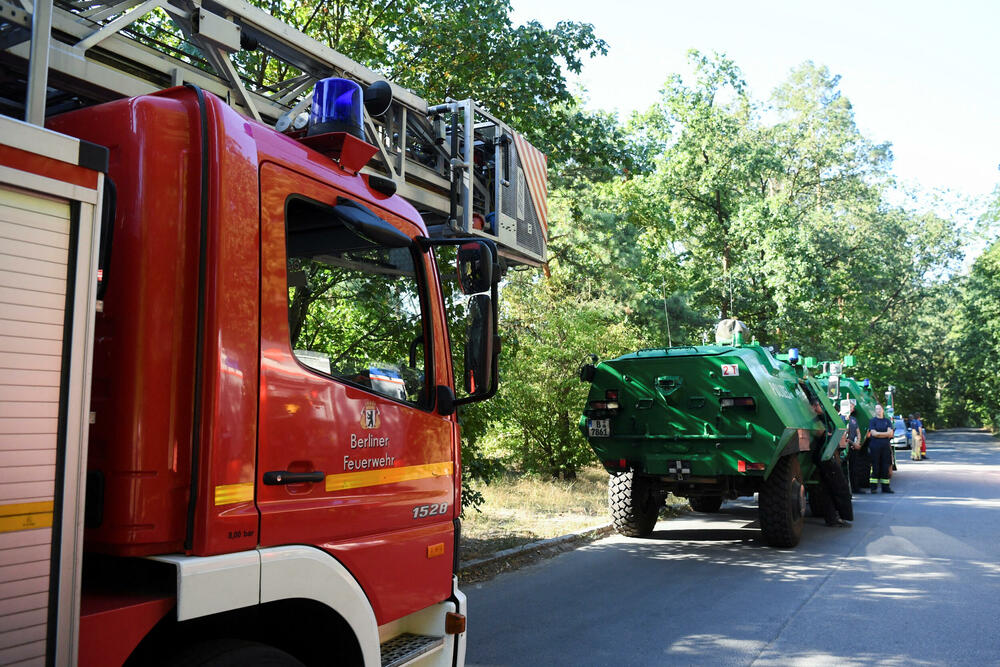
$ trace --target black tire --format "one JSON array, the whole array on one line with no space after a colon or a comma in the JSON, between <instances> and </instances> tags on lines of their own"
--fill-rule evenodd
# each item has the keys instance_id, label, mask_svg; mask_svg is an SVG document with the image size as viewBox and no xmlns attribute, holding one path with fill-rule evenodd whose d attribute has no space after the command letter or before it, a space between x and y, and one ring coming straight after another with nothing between
<instances>
[{"instance_id":1,"label":"black tire","mask_svg":"<svg viewBox=\"0 0 1000 667\"><path fill-rule=\"evenodd\" d=\"M655 493L651 482L637 475L633 471L612 474L609 478L608 494L609 506L615 530L622 535L632 537L645 537L651 533L656 523L661 503Z\"/></svg>"},{"instance_id":2,"label":"black tire","mask_svg":"<svg viewBox=\"0 0 1000 667\"><path fill-rule=\"evenodd\" d=\"M759 493L759 514L762 536L765 542L771 547L788 548L796 546L800 541L804 523L805 497L805 490L797 454L781 457L762 486Z\"/></svg>"},{"instance_id":3,"label":"black tire","mask_svg":"<svg viewBox=\"0 0 1000 667\"><path fill-rule=\"evenodd\" d=\"M853 507L850 486L839 461L834 459L820 463L819 470L829 490L830 497L841 519L853 522Z\"/></svg>"},{"instance_id":4,"label":"black tire","mask_svg":"<svg viewBox=\"0 0 1000 667\"><path fill-rule=\"evenodd\" d=\"M218 639L199 643L182 650L162 663L174 667L242 667L250 665L265 667L304 667L304 664L291 655L272 646L248 641L233 639Z\"/></svg>"},{"instance_id":5,"label":"black tire","mask_svg":"<svg viewBox=\"0 0 1000 667\"><path fill-rule=\"evenodd\" d=\"M831 502L831 500L823 487L822 488L819 484L807 487L807 501L810 517L826 518L826 504Z\"/></svg>"},{"instance_id":6,"label":"black tire","mask_svg":"<svg viewBox=\"0 0 1000 667\"><path fill-rule=\"evenodd\" d=\"M856 491L868 490L871 470L871 461L867 446L863 446L861 449L856 451L856 460L852 483L852 488Z\"/></svg>"},{"instance_id":7,"label":"black tire","mask_svg":"<svg viewBox=\"0 0 1000 667\"><path fill-rule=\"evenodd\" d=\"M716 513L720 510L723 500L721 496L701 496L699 497L690 497L688 500L693 511L704 513Z\"/></svg>"}]
</instances>

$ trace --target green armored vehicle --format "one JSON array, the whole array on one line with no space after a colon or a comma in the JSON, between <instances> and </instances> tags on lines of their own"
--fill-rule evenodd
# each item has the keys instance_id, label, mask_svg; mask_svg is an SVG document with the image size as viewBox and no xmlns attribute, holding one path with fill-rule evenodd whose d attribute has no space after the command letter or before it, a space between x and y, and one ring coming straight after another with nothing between
<instances>
[{"instance_id":1,"label":"green armored vehicle","mask_svg":"<svg viewBox=\"0 0 1000 667\"><path fill-rule=\"evenodd\" d=\"M851 400L856 409L856 416L862 433L866 432L869 420L875 416L874 411L876 403L868 380L858 380L852 377L844 375L844 369L855 367L855 358L849 354L843 361L826 361L810 365L810 359L806 358L806 365L816 376L822 387L836 407L840 408L840 401Z\"/></svg>"},{"instance_id":2,"label":"green armored vehicle","mask_svg":"<svg viewBox=\"0 0 1000 667\"><path fill-rule=\"evenodd\" d=\"M694 511L717 512L724 500L759 494L759 516L763 539L772 546L793 547L799 542L803 527L807 488L820 488L820 470L824 471L826 498L837 492L837 508L843 518L852 519L849 490L843 505L844 478L836 489L831 489L828 476L833 458L846 429L822 387L803 368L794 349L788 362L779 361L769 349L753 342L743 343L743 323L723 320L713 345L644 350L581 368L581 380L592 383L580 427L609 474L609 505L616 530L628 536L650 535L667 494L688 498Z\"/></svg>"}]
</instances>

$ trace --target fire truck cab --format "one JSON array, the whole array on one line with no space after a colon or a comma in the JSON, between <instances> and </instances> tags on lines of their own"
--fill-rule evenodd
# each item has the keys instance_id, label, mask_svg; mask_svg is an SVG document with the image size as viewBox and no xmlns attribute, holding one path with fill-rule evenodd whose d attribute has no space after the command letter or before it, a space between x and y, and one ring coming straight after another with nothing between
<instances>
[{"instance_id":1,"label":"fire truck cab","mask_svg":"<svg viewBox=\"0 0 1000 667\"><path fill-rule=\"evenodd\" d=\"M83 0L0 2L0 375L0 664L100 665L201 664L461 665L464 661L466 600L457 587L461 467L457 406L489 398L497 391L497 282L508 267L544 267L547 245L546 158L538 149L472 99L432 104L242 0L172 0L165 2ZM268 63L263 76L246 72L248 61Z\"/></svg>"},{"instance_id":2,"label":"fire truck cab","mask_svg":"<svg viewBox=\"0 0 1000 667\"><path fill-rule=\"evenodd\" d=\"M363 142L344 132L326 133L315 148L250 120L196 87L180 87L49 118L49 129L107 149L107 182L100 201L113 215L111 234L104 237L100 308L95 324L78 653L79 665L146 664L158 660L292 664L462 664L465 601L456 584L461 459L455 405L490 397L496 388L496 248L485 239L431 239L415 208L358 171L371 154ZM464 303L470 315L454 359L445 312ZM6 150L5 166L31 172L30 160ZM438 260L451 253L450 271L439 271Z\"/></svg>"}]
</instances>

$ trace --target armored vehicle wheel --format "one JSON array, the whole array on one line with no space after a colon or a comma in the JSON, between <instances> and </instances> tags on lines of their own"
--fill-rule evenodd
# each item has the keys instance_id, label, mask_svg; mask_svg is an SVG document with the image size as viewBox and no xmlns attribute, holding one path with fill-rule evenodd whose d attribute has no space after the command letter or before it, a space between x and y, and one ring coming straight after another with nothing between
<instances>
[{"instance_id":1,"label":"armored vehicle wheel","mask_svg":"<svg viewBox=\"0 0 1000 667\"><path fill-rule=\"evenodd\" d=\"M650 482L637 475L632 471L610 474L608 492L609 506L615 530L622 535L633 537L644 537L651 533L658 517L660 504Z\"/></svg>"},{"instance_id":2,"label":"armored vehicle wheel","mask_svg":"<svg viewBox=\"0 0 1000 667\"><path fill-rule=\"evenodd\" d=\"M723 500L721 496L702 496L700 497L690 497L688 501L694 511L705 513L715 513L720 510Z\"/></svg>"},{"instance_id":3,"label":"armored vehicle wheel","mask_svg":"<svg viewBox=\"0 0 1000 667\"><path fill-rule=\"evenodd\" d=\"M796 546L800 540L804 522L805 500L805 488L797 455L791 455L780 458L761 488L759 494L759 515L763 539L769 546L787 548Z\"/></svg>"},{"instance_id":4,"label":"armored vehicle wheel","mask_svg":"<svg viewBox=\"0 0 1000 667\"><path fill-rule=\"evenodd\" d=\"M808 487L807 494L807 501L809 512L809 516L823 518L825 517L826 503L832 502L825 490L818 485Z\"/></svg>"},{"instance_id":5,"label":"armored vehicle wheel","mask_svg":"<svg viewBox=\"0 0 1000 667\"><path fill-rule=\"evenodd\" d=\"M834 460L822 461L818 466L819 471L827 485L829 490L827 494L842 519L853 521L853 511L852 498L849 484L838 461Z\"/></svg>"},{"instance_id":6,"label":"armored vehicle wheel","mask_svg":"<svg viewBox=\"0 0 1000 667\"><path fill-rule=\"evenodd\" d=\"M871 461L867 445L866 445L856 452L856 460L851 480L852 488L856 491L867 490L869 487L869 481L871 469Z\"/></svg>"}]
</instances>

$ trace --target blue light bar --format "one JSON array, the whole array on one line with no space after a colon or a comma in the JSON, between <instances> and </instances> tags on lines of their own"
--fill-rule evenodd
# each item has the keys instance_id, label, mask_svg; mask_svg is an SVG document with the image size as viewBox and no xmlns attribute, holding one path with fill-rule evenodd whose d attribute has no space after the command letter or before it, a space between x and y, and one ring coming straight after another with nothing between
<instances>
[{"instance_id":1,"label":"blue light bar","mask_svg":"<svg viewBox=\"0 0 1000 667\"><path fill-rule=\"evenodd\" d=\"M364 141L362 102L362 90L359 84L348 79L338 78L325 78L316 83L314 90L307 136L332 132L346 132Z\"/></svg>"},{"instance_id":2,"label":"blue light bar","mask_svg":"<svg viewBox=\"0 0 1000 667\"><path fill-rule=\"evenodd\" d=\"M788 354L788 360L791 365L795 365L799 363L800 358L799 353L799 349L794 347L789 349Z\"/></svg>"}]
</instances>

